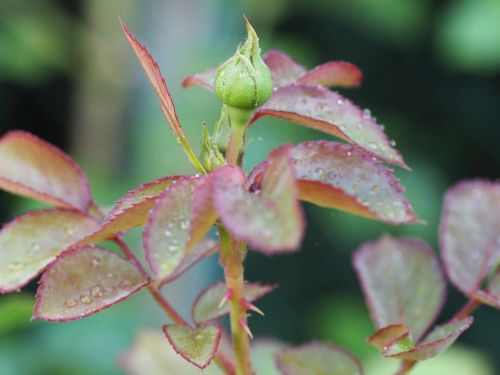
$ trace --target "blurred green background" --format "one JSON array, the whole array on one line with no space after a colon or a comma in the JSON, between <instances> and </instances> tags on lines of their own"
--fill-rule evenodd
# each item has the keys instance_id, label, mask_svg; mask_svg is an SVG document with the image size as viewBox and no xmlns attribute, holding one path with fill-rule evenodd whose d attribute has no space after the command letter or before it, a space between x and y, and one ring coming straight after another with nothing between
<instances>
[{"instance_id":1,"label":"blurred green background","mask_svg":"<svg viewBox=\"0 0 500 375\"><path fill-rule=\"evenodd\" d=\"M71 153L87 172L98 201L106 207L139 183L169 174L192 172L163 119L156 98L119 28L119 15L158 60L174 98L179 116L194 144L199 144L202 122L214 125L220 107L214 96L200 89L181 90L182 77L224 61L244 37L242 14L247 15L260 35L263 51L271 47L285 50L308 68L334 58L353 62L365 72L362 88L342 92L364 108L370 108L414 171L397 171L418 214L427 221L428 225L393 227L333 211L305 205L309 228L301 251L293 255L268 257L252 252L247 260L247 279L281 285L275 292L258 303L267 316L251 318L251 328L257 337L272 336L291 343L327 339L360 355L368 375L391 373L375 351L363 342L373 331L351 264L351 254L362 242L375 239L382 233L422 236L437 250L437 232L443 192L460 179L479 177L498 179L500 170L500 1L496 0L240 0L234 1L212 0L0 0L0 124L2 133L14 128L29 130ZM121 374L117 356L132 345L138 331L146 327L159 330L165 318L144 291L123 303L84 320L68 323L30 322L36 282L14 295L0 296L0 375ZM415 374L493 375L500 373L500 312L484 306L477 311L475 324L448 353L416 368ZM262 119L250 130L246 169L261 160L279 143L329 137L279 120ZM222 277L216 259L210 259L189 272L164 292L185 315L192 301L203 285ZM0 211L4 222L36 205L1 192ZM451 287L440 321L448 319L466 300ZM140 232L128 235L135 249L140 253Z\"/></svg>"}]
</instances>

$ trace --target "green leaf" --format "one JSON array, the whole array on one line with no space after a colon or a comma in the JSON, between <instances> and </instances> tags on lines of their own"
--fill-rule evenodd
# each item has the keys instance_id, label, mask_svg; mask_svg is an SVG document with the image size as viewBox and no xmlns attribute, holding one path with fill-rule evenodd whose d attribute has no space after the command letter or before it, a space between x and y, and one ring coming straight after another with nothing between
<instances>
[{"instance_id":1,"label":"green leaf","mask_svg":"<svg viewBox=\"0 0 500 375\"><path fill-rule=\"evenodd\" d=\"M29 133L21 131L12 131L0 138L0 188L15 194L24 196L61 207L77 209L86 212L91 202L91 196L89 186L85 176L79 166L70 157L54 146L40 139Z\"/></svg>"},{"instance_id":2,"label":"green leaf","mask_svg":"<svg viewBox=\"0 0 500 375\"><path fill-rule=\"evenodd\" d=\"M300 244L304 230L303 216L301 208L298 202L298 191L289 154L290 146L283 146L272 151L267 160L267 168L263 175L261 187L259 193L251 193L244 188L245 177L242 172L234 171L240 174L240 184L221 178L217 180L214 196L214 204L225 227L237 238L247 242L255 249L269 254L273 253L296 250Z\"/></svg>"},{"instance_id":3,"label":"green leaf","mask_svg":"<svg viewBox=\"0 0 500 375\"><path fill-rule=\"evenodd\" d=\"M256 374L275 375L280 375L277 367L275 358L277 354L281 352L289 346L279 341L268 339L256 339L251 346L251 358L254 370Z\"/></svg>"},{"instance_id":4,"label":"green leaf","mask_svg":"<svg viewBox=\"0 0 500 375\"><path fill-rule=\"evenodd\" d=\"M229 313L229 305L226 303L219 307L219 305L227 293L227 290L224 282L219 282L208 287L199 294L193 305L192 314L193 320L196 324L200 324L214 320L223 316ZM263 285L256 283L245 283L244 296L247 302L253 302L274 290L275 286L273 285Z\"/></svg>"},{"instance_id":5,"label":"green leaf","mask_svg":"<svg viewBox=\"0 0 500 375\"><path fill-rule=\"evenodd\" d=\"M94 231L99 227L99 222L95 219L77 211L57 208L30 212L21 216L4 226L0 233L0 293L7 293L17 290L25 285L35 277L62 252L81 238Z\"/></svg>"},{"instance_id":6,"label":"green leaf","mask_svg":"<svg viewBox=\"0 0 500 375\"><path fill-rule=\"evenodd\" d=\"M394 324L403 324L409 328L411 338L414 343L418 341L435 319L442 307L446 291L446 283L437 259L432 250L426 243L418 239L406 238L399 239L388 236L383 236L377 241L363 245L354 255L354 266L362 287L365 299L373 319L379 329Z\"/></svg>"},{"instance_id":7,"label":"green leaf","mask_svg":"<svg viewBox=\"0 0 500 375\"><path fill-rule=\"evenodd\" d=\"M165 325L163 329L170 343L176 352L189 362L202 369L209 365L214 356L217 351L221 336L221 330L219 326L215 325L209 325L195 329L175 324L170 325Z\"/></svg>"},{"instance_id":8,"label":"green leaf","mask_svg":"<svg viewBox=\"0 0 500 375\"><path fill-rule=\"evenodd\" d=\"M313 343L300 346L295 348L287 349L276 355L277 365L282 375L362 375L363 371L360 363L353 355L346 351L335 346L324 343Z\"/></svg>"},{"instance_id":9,"label":"green leaf","mask_svg":"<svg viewBox=\"0 0 500 375\"><path fill-rule=\"evenodd\" d=\"M82 318L91 315L122 301L147 284L147 281L135 265L114 252L99 247L87 245L69 250L56 259L49 267L41 279L36 298L36 303L33 318L41 320L56 321L68 321Z\"/></svg>"}]
</instances>

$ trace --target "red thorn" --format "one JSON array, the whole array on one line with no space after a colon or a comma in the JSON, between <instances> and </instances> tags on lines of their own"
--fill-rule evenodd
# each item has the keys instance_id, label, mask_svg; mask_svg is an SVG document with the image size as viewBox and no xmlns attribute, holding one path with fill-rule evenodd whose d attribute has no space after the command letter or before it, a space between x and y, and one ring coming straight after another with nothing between
<instances>
[{"instance_id":1,"label":"red thorn","mask_svg":"<svg viewBox=\"0 0 500 375\"><path fill-rule=\"evenodd\" d=\"M232 289L228 289L221 300L218 306L218 309L222 308L225 303L230 299L232 298L232 295L233 293Z\"/></svg>"},{"instance_id":2,"label":"red thorn","mask_svg":"<svg viewBox=\"0 0 500 375\"><path fill-rule=\"evenodd\" d=\"M264 312L256 306L247 300L243 298L242 301L242 306L246 309L251 310L263 316L265 316Z\"/></svg>"},{"instance_id":3,"label":"red thorn","mask_svg":"<svg viewBox=\"0 0 500 375\"><path fill-rule=\"evenodd\" d=\"M248 326L247 322L245 318L241 318L240 321L240 325L248 335L251 339L253 339L253 335L249 327Z\"/></svg>"}]
</instances>

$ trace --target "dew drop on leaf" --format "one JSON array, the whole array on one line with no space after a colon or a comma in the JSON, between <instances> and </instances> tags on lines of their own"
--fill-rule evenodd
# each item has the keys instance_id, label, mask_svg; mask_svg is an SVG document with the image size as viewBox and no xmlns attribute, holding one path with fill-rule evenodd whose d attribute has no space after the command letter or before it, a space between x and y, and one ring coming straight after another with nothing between
<instances>
[{"instance_id":1,"label":"dew drop on leaf","mask_svg":"<svg viewBox=\"0 0 500 375\"><path fill-rule=\"evenodd\" d=\"M73 308L73 307L77 306L78 302L76 299L71 298L67 300L66 299L65 306L65 307L69 308Z\"/></svg>"},{"instance_id":2,"label":"dew drop on leaf","mask_svg":"<svg viewBox=\"0 0 500 375\"><path fill-rule=\"evenodd\" d=\"M80 297L80 301L85 304L89 304L92 303L92 298L89 296L87 295L83 295Z\"/></svg>"},{"instance_id":3,"label":"dew drop on leaf","mask_svg":"<svg viewBox=\"0 0 500 375\"><path fill-rule=\"evenodd\" d=\"M103 291L101 287L99 286L95 286L91 288L91 293L92 297L97 298L102 297L103 295Z\"/></svg>"}]
</instances>

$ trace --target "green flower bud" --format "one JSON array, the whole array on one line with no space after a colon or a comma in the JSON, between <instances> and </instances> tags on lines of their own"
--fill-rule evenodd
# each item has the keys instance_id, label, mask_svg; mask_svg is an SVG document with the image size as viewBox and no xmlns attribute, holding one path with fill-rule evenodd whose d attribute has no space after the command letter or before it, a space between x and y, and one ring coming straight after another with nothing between
<instances>
[{"instance_id":1,"label":"green flower bud","mask_svg":"<svg viewBox=\"0 0 500 375\"><path fill-rule=\"evenodd\" d=\"M225 104L231 107L246 109L254 109L262 105L268 100L272 93L273 85L270 70L261 58L261 52L259 46L259 40L256 32L245 17L247 32L248 36L246 41L242 46L238 46L236 53L222 65L218 69L215 81L215 92L218 98Z\"/></svg>"}]
</instances>

